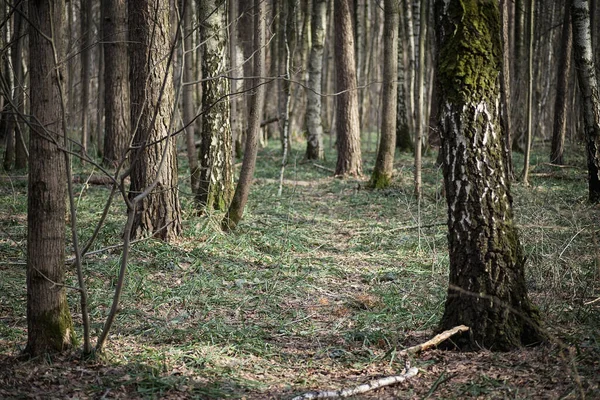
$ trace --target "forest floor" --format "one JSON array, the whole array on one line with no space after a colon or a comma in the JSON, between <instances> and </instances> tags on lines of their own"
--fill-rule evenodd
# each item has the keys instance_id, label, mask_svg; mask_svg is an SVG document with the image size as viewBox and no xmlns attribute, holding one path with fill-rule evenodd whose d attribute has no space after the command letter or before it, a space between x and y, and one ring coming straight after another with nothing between
<instances>
[{"instance_id":1,"label":"forest floor","mask_svg":"<svg viewBox=\"0 0 600 400\"><path fill-rule=\"evenodd\" d=\"M442 173L431 154L424 161L424 199L417 203L412 194L412 155L399 155L396 162L397 176L390 190L368 191L366 179L335 179L329 171L336 164L333 152L318 166L302 161L301 145L291 153L282 197L277 197L280 156L276 146L260 151L254 186L244 219L234 233L224 234L218 228L222 214L196 215L183 165L181 197L184 214L184 237L171 245L148 239L134 244L119 312L102 357L84 361L77 352L27 361L18 358L26 341L26 296L25 273L27 185L24 179L5 173L0 182L0 398L78 399L149 398L181 399L197 398L289 399L308 390L349 387L400 372L406 363L399 351L432 338L444 306L448 272L446 204L442 196ZM568 154L569 169L546 164L547 148L534 151L531 185L513 184L515 212L528 259L526 275L531 298L540 307L550 342L541 346L503 353L430 350L409 359L420 373L404 383L373 391L354 398L381 399L469 398L516 399L600 398L600 300L600 222L600 208L588 204L584 152L575 150ZM98 334L109 309L119 266L120 248L112 248L86 257L84 268L88 287L93 338ZM80 236L89 238L109 192L108 187L76 184ZM117 200L93 250L119 244L124 224L124 203ZM68 293L74 321L81 339L81 320L77 292ZM373 148L363 154L367 174L375 157ZM68 284L76 285L75 272L68 271ZM91 167L79 170L83 182Z\"/></svg>"}]
</instances>

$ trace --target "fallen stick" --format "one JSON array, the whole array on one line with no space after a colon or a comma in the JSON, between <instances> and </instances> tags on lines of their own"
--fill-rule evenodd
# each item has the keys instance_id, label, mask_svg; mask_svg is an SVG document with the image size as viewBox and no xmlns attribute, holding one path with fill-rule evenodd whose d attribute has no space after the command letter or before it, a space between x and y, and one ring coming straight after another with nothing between
<instances>
[{"instance_id":1,"label":"fallen stick","mask_svg":"<svg viewBox=\"0 0 600 400\"><path fill-rule=\"evenodd\" d=\"M346 388L337 390L317 391L311 391L295 397L291 400L301 400L325 398L342 398L365 393L372 390L398 383L406 381L408 379L417 375L418 369L413 367L408 369L404 374L394 376L390 376L374 380L370 382L351 388Z\"/></svg>"},{"instance_id":2,"label":"fallen stick","mask_svg":"<svg viewBox=\"0 0 600 400\"><path fill-rule=\"evenodd\" d=\"M435 347L449 338L459 333L465 332L469 331L470 328L464 325L460 325L449 330L443 332L437 335L433 338L423 343L409 348L401 351L398 354L398 356L405 356L411 354L415 354L424 351L433 347Z\"/></svg>"}]
</instances>

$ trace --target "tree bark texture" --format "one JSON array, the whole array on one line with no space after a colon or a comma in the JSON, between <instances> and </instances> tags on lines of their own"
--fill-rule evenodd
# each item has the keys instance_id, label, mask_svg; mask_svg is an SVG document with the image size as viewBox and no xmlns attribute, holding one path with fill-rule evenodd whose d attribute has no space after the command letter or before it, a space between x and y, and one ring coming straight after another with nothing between
<instances>
[{"instance_id":1,"label":"tree bark texture","mask_svg":"<svg viewBox=\"0 0 600 400\"><path fill-rule=\"evenodd\" d=\"M557 71L557 78L556 93L554 111L554 118L553 133L551 147L550 162L555 164L564 165L564 147L566 134L568 99L568 86L571 73L572 44L573 40L571 25L571 21L570 0L566 0L563 22L561 43Z\"/></svg>"},{"instance_id":2,"label":"tree bark texture","mask_svg":"<svg viewBox=\"0 0 600 400\"><path fill-rule=\"evenodd\" d=\"M29 4L29 20L33 27L29 35L29 62L31 113L33 117L30 152L28 191L27 286L27 308L28 338L26 352L34 357L50 352L60 352L71 346L74 332L64 286L65 270L66 165L64 156L59 148L64 139L62 120L60 88L63 70L56 69L51 39L56 47L58 60L64 59L64 29L65 3L61 0L31 0Z\"/></svg>"},{"instance_id":3,"label":"tree bark texture","mask_svg":"<svg viewBox=\"0 0 600 400\"><path fill-rule=\"evenodd\" d=\"M234 229L242 218L249 194L255 167L258 149L258 141L265 100L266 53L265 49L266 39L266 2L262 0L254 0L255 7L254 12L254 42L255 52L253 57L254 71L253 85L255 89L251 95L248 132L246 138L244 157L237 186L230 207L221 225L224 230Z\"/></svg>"},{"instance_id":4,"label":"tree bark texture","mask_svg":"<svg viewBox=\"0 0 600 400\"><path fill-rule=\"evenodd\" d=\"M450 271L448 296L440 328L444 330L464 323L471 328L473 342L468 342L464 336L458 343L468 349L488 348L494 350L504 350L538 342L541 338L538 329L538 313L528 298L524 278L525 258L514 221L510 185L506 178L506 164L499 113L501 55L499 11L497 1L461 0L436 0L436 27L439 47L438 70L438 81L440 89L440 123L448 213Z\"/></svg>"},{"instance_id":5,"label":"tree bark texture","mask_svg":"<svg viewBox=\"0 0 600 400\"><path fill-rule=\"evenodd\" d=\"M181 221L181 212L178 194L177 162L175 140L170 135L174 105L174 95L170 61L171 39L169 3L161 0L129 0L128 4L131 112L131 125L133 129L133 145L135 149L131 162L131 175L130 196L137 196L156 181L156 185L150 194L141 201L133 223L132 236L138 238L147 232L159 238L168 241L180 235L182 230Z\"/></svg>"},{"instance_id":6,"label":"tree bark texture","mask_svg":"<svg viewBox=\"0 0 600 400\"><path fill-rule=\"evenodd\" d=\"M572 0L571 12L573 35L573 43L575 66L577 71L580 91L583 102L583 109L586 138L589 190L589 200L594 203L600 202L600 100L595 67L591 43L590 17L588 0Z\"/></svg>"},{"instance_id":7,"label":"tree bark texture","mask_svg":"<svg viewBox=\"0 0 600 400\"><path fill-rule=\"evenodd\" d=\"M371 186L379 189L388 187L391 183L393 171L393 166L396 144L396 117L397 95L397 83L396 79L398 68L398 57L397 53L398 45L398 37L399 17L397 0L385 0L384 5L385 17L384 15L383 48L383 71L381 136L375 165L371 179Z\"/></svg>"},{"instance_id":8,"label":"tree bark texture","mask_svg":"<svg viewBox=\"0 0 600 400\"><path fill-rule=\"evenodd\" d=\"M336 68L336 92L341 93L337 96L336 113L336 125L337 147L338 154L335 174L342 176L346 175L355 176L362 175L362 160L360 142L357 85L355 68L353 35L351 15L350 0L334 0L334 19L335 41L334 48Z\"/></svg>"},{"instance_id":9,"label":"tree bark texture","mask_svg":"<svg viewBox=\"0 0 600 400\"><path fill-rule=\"evenodd\" d=\"M502 46L502 60L501 83L501 122L504 135L504 148L507 165L506 169L507 175L507 179L512 180L514 175L513 170L511 140L512 142L512 134L511 111L510 107L511 103L511 81L510 60L509 17L508 0L500 0L501 24Z\"/></svg>"},{"instance_id":10,"label":"tree bark texture","mask_svg":"<svg viewBox=\"0 0 600 400\"><path fill-rule=\"evenodd\" d=\"M199 205L208 209L226 210L233 196L232 145L231 129L229 117L230 107L226 97L229 93L229 84L228 79L217 77L225 73L228 67L226 45L227 40L225 2L221 0L203 1L200 5L200 15L202 38L204 49L202 64L203 74L202 117L202 139L199 153L200 171L199 187L196 197Z\"/></svg>"},{"instance_id":11,"label":"tree bark texture","mask_svg":"<svg viewBox=\"0 0 600 400\"><path fill-rule=\"evenodd\" d=\"M318 160L323 159L324 155L323 140L322 108L321 98L323 58L326 28L327 0L313 0L311 27L312 31L312 46L310 51L309 68L309 75L307 97L306 126L307 128L307 141L306 158L310 160Z\"/></svg>"},{"instance_id":12,"label":"tree bark texture","mask_svg":"<svg viewBox=\"0 0 600 400\"><path fill-rule=\"evenodd\" d=\"M397 81L397 104L396 119L396 147L401 151L410 151L413 147L410 132L408 115L407 92L406 87L408 83L406 79L407 73L407 64L405 64L405 58L408 62L408 57L405 57L405 48L409 47L404 45L408 43L407 32L404 21L404 7L401 0L398 8L399 12L399 34L397 56L398 54Z\"/></svg>"},{"instance_id":13,"label":"tree bark texture","mask_svg":"<svg viewBox=\"0 0 600 400\"><path fill-rule=\"evenodd\" d=\"M122 160L130 146L131 135L130 126L130 94L128 70L127 31L127 6L125 0L102 0L101 17L103 25L104 73L104 99L105 121L105 133L103 145L103 165L108 166L114 166Z\"/></svg>"},{"instance_id":14,"label":"tree bark texture","mask_svg":"<svg viewBox=\"0 0 600 400\"><path fill-rule=\"evenodd\" d=\"M195 125L192 120L195 118L194 99L195 85L187 84L194 81L193 45L192 40L194 32L194 28L192 20L193 11L192 6L192 0L184 0L183 17L184 48L183 51L183 80L186 85L182 87L183 95L182 101L183 109L183 123L185 127L186 146L190 173L190 182L192 193L196 193L199 186L200 172L198 164L198 155L195 144L196 142Z\"/></svg>"}]
</instances>

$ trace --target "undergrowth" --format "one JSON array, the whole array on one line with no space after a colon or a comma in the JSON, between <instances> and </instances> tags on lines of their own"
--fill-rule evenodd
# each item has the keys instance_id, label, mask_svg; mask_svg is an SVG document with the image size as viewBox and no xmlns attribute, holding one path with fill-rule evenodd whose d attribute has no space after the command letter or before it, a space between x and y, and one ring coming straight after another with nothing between
<instances>
[{"instance_id":1,"label":"undergrowth","mask_svg":"<svg viewBox=\"0 0 600 400\"><path fill-rule=\"evenodd\" d=\"M423 159L424 197L418 204L412 195L412 154L398 154L392 188L370 191L366 179L337 179L327 170L335 167L335 153L330 149L318 167L303 160L302 146L293 147L282 197L277 196L280 156L277 143L260 151L254 183L243 221L235 232L226 235L218 229L223 214L212 212L199 217L195 211L183 162L180 180L185 236L171 244L148 239L133 245L120 311L107 345L107 355L84 371L102 368L102 379L83 379L79 393L93 397L111 391L122 396L154 397L177 396L205 398L242 397L282 397L316 386L341 386L352 376L386 374L402 370L405 361L395 355L418 337L429 335L442 315L447 287L448 263L446 235L446 205L442 190L442 172L436 165L434 152ZM528 258L526 275L531 298L540 308L550 334L563 347L573 345L581 374L586 374L585 360L600 356L598 303L600 262L598 209L587 203L585 161L575 149L567 157L573 168L559 168L545 163L547 148L536 148L529 188L513 182L515 213ZM25 271L27 186L23 177L4 175L0 189L0 270L0 356L18 355L26 341L26 298ZM120 248L114 248L86 257L84 267L88 287L93 334L98 334L107 315L118 273ZM90 236L109 192L106 187L77 184L79 232L84 241ZM125 218L124 204L118 198L92 251L119 244ZM455 387L454 397L486 395L518 385L482 375ZM80 310L76 292L68 295L75 322L80 327ZM373 153L365 153L365 172L372 168ZM67 284L76 285L75 271L69 270ZM427 369L432 361L414 360L417 366ZM76 171L83 176L91 172L88 165ZM517 168L522 160L515 154Z\"/></svg>"}]
</instances>

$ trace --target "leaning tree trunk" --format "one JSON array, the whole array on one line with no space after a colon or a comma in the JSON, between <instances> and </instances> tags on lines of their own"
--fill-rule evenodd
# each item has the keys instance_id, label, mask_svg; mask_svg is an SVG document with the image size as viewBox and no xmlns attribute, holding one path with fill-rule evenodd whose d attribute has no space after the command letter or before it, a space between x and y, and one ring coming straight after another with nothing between
<instances>
[{"instance_id":1,"label":"leaning tree trunk","mask_svg":"<svg viewBox=\"0 0 600 400\"><path fill-rule=\"evenodd\" d=\"M167 241L180 235L182 230L181 219L181 211L178 194L177 162L175 140L170 135L174 105L174 94L171 69L172 54L171 50L170 11L169 3L161 0L128 0L131 109L131 125L134 129L133 145L136 150L132 157L130 196L134 197L154 185L151 193L142 200L133 223L132 237L140 237L146 232Z\"/></svg>"},{"instance_id":2,"label":"leaning tree trunk","mask_svg":"<svg viewBox=\"0 0 600 400\"><path fill-rule=\"evenodd\" d=\"M470 327L473 341L469 342L465 336L457 342L469 349L486 348L494 350L505 350L540 341L538 312L528 299L524 276L525 258L514 222L510 184L506 179L506 162L503 149L503 135L499 115L501 54L499 13L497 3L492 1L462 0L436 0L436 27L439 47L438 68L438 81L440 89L440 123L448 213L450 274L448 296L440 328L446 329L463 324Z\"/></svg>"},{"instance_id":3,"label":"leaning tree trunk","mask_svg":"<svg viewBox=\"0 0 600 400\"><path fill-rule=\"evenodd\" d=\"M252 182L256 162L260 129L261 118L263 114L266 87L265 86L266 66L265 48L266 40L266 5L264 0L254 0L255 7L254 12L254 44L255 52L253 58L254 63L253 86L255 89L250 100L249 125L247 134L243 161L237 186L230 206L226 215L222 222L222 226L223 230L229 230L234 229L242 218Z\"/></svg>"},{"instance_id":4,"label":"leaning tree trunk","mask_svg":"<svg viewBox=\"0 0 600 400\"><path fill-rule=\"evenodd\" d=\"M74 333L64 285L65 273L66 164L64 156L56 143L63 144L65 132L60 122L64 116L61 111L60 74L65 72L56 67L53 51L53 44L57 50L56 59L64 60L64 19L65 3L61 0L42 1L42 0L29 1L29 21L32 27L29 34L29 61L31 112L35 122L32 126L30 142L30 157L28 189L27 283L27 307L28 339L26 352L32 356L42 355L49 352L60 352L71 346Z\"/></svg>"},{"instance_id":5,"label":"leaning tree trunk","mask_svg":"<svg viewBox=\"0 0 600 400\"><path fill-rule=\"evenodd\" d=\"M576 68L579 82L579 86L583 101L585 130L586 134L588 174L589 186L589 200L594 203L600 202L600 100L595 67L591 43L590 18L588 0L572 0L571 14L573 33L573 44Z\"/></svg>"},{"instance_id":6,"label":"leaning tree trunk","mask_svg":"<svg viewBox=\"0 0 600 400\"><path fill-rule=\"evenodd\" d=\"M309 68L309 75L307 97L306 126L307 128L307 141L306 158L310 160L319 160L324 158L323 137L322 110L321 103L323 57L326 28L327 0L313 0L311 25L312 33L312 46L310 51Z\"/></svg>"},{"instance_id":7,"label":"leaning tree trunk","mask_svg":"<svg viewBox=\"0 0 600 400\"><path fill-rule=\"evenodd\" d=\"M103 147L103 165L108 166L113 166L119 163L125 155L130 145L130 116L129 101L130 97L128 72L127 33L127 19L126 15L127 5L125 0L102 0L102 6L101 10L103 23L104 75L104 93L105 131Z\"/></svg>"},{"instance_id":8,"label":"leaning tree trunk","mask_svg":"<svg viewBox=\"0 0 600 400\"><path fill-rule=\"evenodd\" d=\"M567 109L569 104L567 95L571 69L572 45L573 40L571 24L570 0L566 0L563 22L561 43L557 71L557 80L554 113L554 118L553 133L551 147L550 162L556 164L560 165L564 164L564 146L566 134L567 120Z\"/></svg>"},{"instance_id":9,"label":"leaning tree trunk","mask_svg":"<svg viewBox=\"0 0 600 400\"><path fill-rule=\"evenodd\" d=\"M396 77L398 68L398 59L397 52L399 16L397 0L385 0L384 5L385 17L384 15L383 68L382 109L381 136L375 165L370 183L372 187L380 189L388 187L391 183L396 141L396 119L397 85Z\"/></svg>"},{"instance_id":10,"label":"leaning tree trunk","mask_svg":"<svg viewBox=\"0 0 600 400\"><path fill-rule=\"evenodd\" d=\"M336 129L338 154L335 174L342 176L346 175L357 176L362 175L362 162L360 142L357 85L355 68L353 35L350 6L350 0L334 0L335 57L336 67L336 92L340 93L337 98L336 111Z\"/></svg>"},{"instance_id":11,"label":"leaning tree trunk","mask_svg":"<svg viewBox=\"0 0 600 400\"><path fill-rule=\"evenodd\" d=\"M218 76L226 73L228 67L226 54L226 23L225 2L220 0L201 1L199 13L204 51L202 62L203 77L208 78L202 82L202 139L199 153L200 169L200 178L198 191L196 197L199 206L209 209L226 210L233 196L232 143L229 116L230 107L226 97L229 93L229 83L227 79Z\"/></svg>"}]
</instances>

